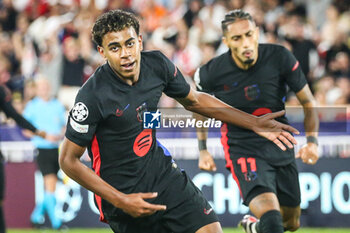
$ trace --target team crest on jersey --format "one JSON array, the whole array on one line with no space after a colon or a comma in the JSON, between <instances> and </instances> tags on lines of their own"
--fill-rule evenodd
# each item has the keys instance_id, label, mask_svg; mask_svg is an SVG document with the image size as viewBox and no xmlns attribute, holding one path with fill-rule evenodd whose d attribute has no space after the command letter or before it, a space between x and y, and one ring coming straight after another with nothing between
<instances>
[{"instance_id":1,"label":"team crest on jersey","mask_svg":"<svg viewBox=\"0 0 350 233\"><path fill-rule=\"evenodd\" d=\"M143 122L143 116L145 111L146 113L147 109L147 105L144 101L144 103L138 107L137 108L136 110L137 114L137 118L139 122Z\"/></svg>"},{"instance_id":2,"label":"team crest on jersey","mask_svg":"<svg viewBox=\"0 0 350 233\"><path fill-rule=\"evenodd\" d=\"M88 118L89 113L88 109L84 103L80 102L79 102L77 103L76 103L72 110L71 114L74 120L78 122L81 122Z\"/></svg>"},{"instance_id":3,"label":"team crest on jersey","mask_svg":"<svg viewBox=\"0 0 350 233\"><path fill-rule=\"evenodd\" d=\"M257 84L253 84L255 85L247 86L244 88L245 94L246 99L251 101L252 100L258 99L260 96L260 90Z\"/></svg>"}]
</instances>

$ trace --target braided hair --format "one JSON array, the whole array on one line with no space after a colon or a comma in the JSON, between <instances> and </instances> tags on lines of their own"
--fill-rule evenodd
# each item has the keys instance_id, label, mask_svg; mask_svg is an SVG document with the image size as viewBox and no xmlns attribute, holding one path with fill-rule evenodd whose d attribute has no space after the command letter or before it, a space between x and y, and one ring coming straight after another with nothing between
<instances>
[{"instance_id":1,"label":"braided hair","mask_svg":"<svg viewBox=\"0 0 350 233\"><path fill-rule=\"evenodd\" d=\"M226 14L224 20L222 20L221 24L223 33L225 34L227 31L228 25L232 24L233 23L238 20L248 20L254 23L255 23L251 15L248 13L240 9L236 9L231 11Z\"/></svg>"}]
</instances>

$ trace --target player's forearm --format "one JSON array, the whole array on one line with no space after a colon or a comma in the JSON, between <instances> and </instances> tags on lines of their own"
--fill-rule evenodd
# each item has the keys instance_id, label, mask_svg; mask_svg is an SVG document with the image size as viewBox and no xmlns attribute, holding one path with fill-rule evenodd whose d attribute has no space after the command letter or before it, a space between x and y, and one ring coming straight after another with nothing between
<instances>
[{"instance_id":1,"label":"player's forearm","mask_svg":"<svg viewBox=\"0 0 350 233\"><path fill-rule=\"evenodd\" d=\"M304 127L306 136L311 136L316 137L318 136L319 124L319 120L317 110L317 106L316 102L308 85L305 85L300 91L296 93L296 95L300 103L302 104L304 112Z\"/></svg>"},{"instance_id":2,"label":"player's forearm","mask_svg":"<svg viewBox=\"0 0 350 233\"><path fill-rule=\"evenodd\" d=\"M306 103L303 105L304 113L304 124L305 132L306 136L312 136L316 137L318 136L319 126L319 121L316 105L313 100L310 102Z\"/></svg>"},{"instance_id":3,"label":"player's forearm","mask_svg":"<svg viewBox=\"0 0 350 233\"><path fill-rule=\"evenodd\" d=\"M96 194L102 198L108 201L117 207L121 204L122 200L123 200L124 194L120 192L110 185L97 175L88 167L83 164L79 159L82 153L73 154L72 155L72 150L68 150L64 141L61 151L59 159L59 163L61 168L65 173L65 174L78 183L82 186ZM73 152L74 153L74 148Z\"/></svg>"},{"instance_id":4,"label":"player's forearm","mask_svg":"<svg viewBox=\"0 0 350 233\"><path fill-rule=\"evenodd\" d=\"M38 130L28 121L21 115L16 111L10 102L8 102L3 105L3 110L7 116L15 120L16 124L22 128L27 129L33 132L34 134L38 132Z\"/></svg>"},{"instance_id":5,"label":"player's forearm","mask_svg":"<svg viewBox=\"0 0 350 233\"><path fill-rule=\"evenodd\" d=\"M197 127L196 130L198 142L198 147L199 151L204 150L208 149L207 148L206 140L207 140L208 129L204 127ZM206 117L203 116L196 113L194 113L193 116L196 120L197 121L202 121L202 122L206 120Z\"/></svg>"},{"instance_id":6,"label":"player's forearm","mask_svg":"<svg viewBox=\"0 0 350 233\"><path fill-rule=\"evenodd\" d=\"M232 107L217 99L205 93L197 92L196 96L197 100L189 105L185 105L186 109L200 114L208 117L217 119L227 123L233 124L244 128L252 130L257 124L257 117Z\"/></svg>"},{"instance_id":7,"label":"player's forearm","mask_svg":"<svg viewBox=\"0 0 350 233\"><path fill-rule=\"evenodd\" d=\"M111 186L94 173L91 169L86 166L77 159L75 161L69 160L66 161L64 160L59 163L62 169L70 178L74 180L82 186L96 194L102 198L117 206L122 198L123 194L118 191Z\"/></svg>"},{"instance_id":8,"label":"player's forearm","mask_svg":"<svg viewBox=\"0 0 350 233\"><path fill-rule=\"evenodd\" d=\"M200 140L207 140L207 137L208 129L204 127L197 127L196 129L197 135L197 139ZM207 118L203 116L196 113L193 113L193 117L197 120L195 121L205 121Z\"/></svg>"}]
</instances>

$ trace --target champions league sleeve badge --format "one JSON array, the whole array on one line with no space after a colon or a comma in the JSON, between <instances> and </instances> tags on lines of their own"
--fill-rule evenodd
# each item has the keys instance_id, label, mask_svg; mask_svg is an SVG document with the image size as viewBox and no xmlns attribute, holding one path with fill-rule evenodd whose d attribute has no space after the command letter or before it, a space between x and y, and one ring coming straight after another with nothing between
<instances>
[{"instance_id":1,"label":"champions league sleeve badge","mask_svg":"<svg viewBox=\"0 0 350 233\"><path fill-rule=\"evenodd\" d=\"M76 103L71 112L71 115L75 121L80 122L81 122L87 119L89 113L88 109L84 103L80 102Z\"/></svg>"}]
</instances>

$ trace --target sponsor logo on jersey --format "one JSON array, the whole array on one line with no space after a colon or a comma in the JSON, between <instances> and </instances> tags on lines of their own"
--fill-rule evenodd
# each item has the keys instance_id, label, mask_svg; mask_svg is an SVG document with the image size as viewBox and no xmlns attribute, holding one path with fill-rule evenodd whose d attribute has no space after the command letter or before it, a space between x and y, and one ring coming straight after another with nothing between
<instances>
[{"instance_id":1,"label":"sponsor logo on jersey","mask_svg":"<svg viewBox=\"0 0 350 233\"><path fill-rule=\"evenodd\" d=\"M84 103L80 102L76 103L71 112L71 114L74 120L78 122L82 122L82 121L86 120L89 114L89 113L88 109Z\"/></svg>"},{"instance_id":2,"label":"sponsor logo on jersey","mask_svg":"<svg viewBox=\"0 0 350 233\"><path fill-rule=\"evenodd\" d=\"M161 127L161 114L159 110L155 111L157 112L144 112L143 120L144 118L143 127L146 129L157 129Z\"/></svg>"},{"instance_id":3,"label":"sponsor logo on jersey","mask_svg":"<svg viewBox=\"0 0 350 233\"><path fill-rule=\"evenodd\" d=\"M272 110L268 108L259 108L255 110L252 112L252 115L259 116L266 115L264 114L272 113Z\"/></svg>"},{"instance_id":4,"label":"sponsor logo on jersey","mask_svg":"<svg viewBox=\"0 0 350 233\"><path fill-rule=\"evenodd\" d=\"M131 104L127 104L124 108L125 109L120 110L118 107L116 111L116 116L119 117L123 115L124 111L126 111L130 105Z\"/></svg>"},{"instance_id":5,"label":"sponsor logo on jersey","mask_svg":"<svg viewBox=\"0 0 350 233\"><path fill-rule=\"evenodd\" d=\"M140 157L142 157L146 155L150 149L153 141L152 133L152 129L144 129L136 138L133 145L133 150L136 155Z\"/></svg>"}]
</instances>

